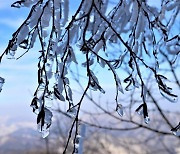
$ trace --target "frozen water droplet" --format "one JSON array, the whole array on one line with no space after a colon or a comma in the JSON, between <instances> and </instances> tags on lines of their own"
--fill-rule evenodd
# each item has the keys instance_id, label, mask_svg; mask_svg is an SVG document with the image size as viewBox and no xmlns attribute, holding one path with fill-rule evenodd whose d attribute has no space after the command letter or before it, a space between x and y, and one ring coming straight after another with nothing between
<instances>
[{"instance_id":1,"label":"frozen water droplet","mask_svg":"<svg viewBox=\"0 0 180 154\"><path fill-rule=\"evenodd\" d=\"M99 91L103 93L104 94L105 94L105 90L100 87L99 86Z\"/></svg>"},{"instance_id":2,"label":"frozen water droplet","mask_svg":"<svg viewBox=\"0 0 180 154\"><path fill-rule=\"evenodd\" d=\"M150 118L148 116L147 108L146 104L141 104L136 110L137 114L138 114L143 117L144 117L144 121L147 125L150 121Z\"/></svg>"},{"instance_id":3,"label":"frozen water droplet","mask_svg":"<svg viewBox=\"0 0 180 154\"><path fill-rule=\"evenodd\" d=\"M49 135L49 129L46 129L41 132L42 133L42 137L45 138Z\"/></svg>"},{"instance_id":4,"label":"frozen water droplet","mask_svg":"<svg viewBox=\"0 0 180 154\"><path fill-rule=\"evenodd\" d=\"M171 129L172 133L177 136L180 137L180 121L179 123L176 127Z\"/></svg>"},{"instance_id":5,"label":"frozen water droplet","mask_svg":"<svg viewBox=\"0 0 180 154\"><path fill-rule=\"evenodd\" d=\"M168 100L173 103L176 103L178 100L178 96L170 93L170 94L165 93L164 91L160 89L160 92L162 96Z\"/></svg>"},{"instance_id":6,"label":"frozen water droplet","mask_svg":"<svg viewBox=\"0 0 180 154\"><path fill-rule=\"evenodd\" d=\"M144 120L144 121L147 125L150 121L150 118L149 117L145 117Z\"/></svg>"},{"instance_id":7,"label":"frozen water droplet","mask_svg":"<svg viewBox=\"0 0 180 154\"><path fill-rule=\"evenodd\" d=\"M15 51L11 50L10 50L7 55L7 59L15 59Z\"/></svg>"},{"instance_id":8,"label":"frozen water droplet","mask_svg":"<svg viewBox=\"0 0 180 154\"><path fill-rule=\"evenodd\" d=\"M49 126L46 124L43 126L40 125L42 124L38 124L37 127L38 130L41 134L42 138L46 138L49 134L50 129L46 126Z\"/></svg>"},{"instance_id":9,"label":"frozen water droplet","mask_svg":"<svg viewBox=\"0 0 180 154\"><path fill-rule=\"evenodd\" d=\"M179 137L180 137L180 130L176 131L172 131L173 134Z\"/></svg>"},{"instance_id":10,"label":"frozen water droplet","mask_svg":"<svg viewBox=\"0 0 180 154\"><path fill-rule=\"evenodd\" d=\"M77 108L75 107L70 108L67 112L67 114L73 118L75 118L77 113Z\"/></svg>"},{"instance_id":11,"label":"frozen water droplet","mask_svg":"<svg viewBox=\"0 0 180 154\"><path fill-rule=\"evenodd\" d=\"M49 108L52 107L53 103L53 96L49 96L45 98L45 106Z\"/></svg>"},{"instance_id":12,"label":"frozen water droplet","mask_svg":"<svg viewBox=\"0 0 180 154\"><path fill-rule=\"evenodd\" d=\"M118 104L117 107L117 109L116 110L119 115L122 116L124 115L123 108L122 104Z\"/></svg>"}]
</instances>

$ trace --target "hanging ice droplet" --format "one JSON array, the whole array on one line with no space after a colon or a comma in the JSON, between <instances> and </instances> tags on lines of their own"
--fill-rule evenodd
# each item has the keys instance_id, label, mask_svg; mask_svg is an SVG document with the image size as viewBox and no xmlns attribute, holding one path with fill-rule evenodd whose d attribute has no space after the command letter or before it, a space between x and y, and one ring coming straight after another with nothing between
<instances>
[{"instance_id":1,"label":"hanging ice droplet","mask_svg":"<svg viewBox=\"0 0 180 154\"><path fill-rule=\"evenodd\" d=\"M41 132L42 138L46 138L49 134L49 129L46 129Z\"/></svg>"},{"instance_id":2,"label":"hanging ice droplet","mask_svg":"<svg viewBox=\"0 0 180 154\"><path fill-rule=\"evenodd\" d=\"M176 131L172 131L173 134L179 137L180 137L180 130Z\"/></svg>"},{"instance_id":3,"label":"hanging ice droplet","mask_svg":"<svg viewBox=\"0 0 180 154\"><path fill-rule=\"evenodd\" d=\"M70 108L67 112L67 114L73 118L75 118L77 113L77 108L75 107Z\"/></svg>"},{"instance_id":4,"label":"hanging ice droplet","mask_svg":"<svg viewBox=\"0 0 180 154\"><path fill-rule=\"evenodd\" d=\"M147 115L144 119L144 121L147 125L150 121L150 119Z\"/></svg>"},{"instance_id":5,"label":"hanging ice droplet","mask_svg":"<svg viewBox=\"0 0 180 154\"><path fill-rule=\"evenodd\" d=\"M176 103L178 100L178 96L170 93L168 94L162 90L160 88L160 92L162 96L168 100L173 103Z\"/></svg>"},{"instance_id":6,"label":"hanging ice droplet","mask_svg":"<svg viewBox=\"0 0 180 154\"><path fill-rule=\"evenodd\" d=\"M45 106L48 107L52 107L53 103L53 97L51 96L47 97L45 99Z\"/></svg>"},{"instance_id":7,"label":"hanging ice droplet","mask_svg":"<svg viewBox=\"0 0 180 154\"><path fill-rule=\"evenodd\" d=\"M117 106L116 110L119 115L122 116L124 115L123 107L122 104L117 104Z\"/></svg>"},{"instance_id":8,"label":"hanging ice droplet","mask_svg":"<svg viewBox=\"0 0 180 154\"><path fill-rule=\"evenodd\" d=\"M172 133L177 136L180 137L180 121L179 123L176 127L171 129Z\"/></svg>"},{"instance_id":9,"label":"hanging ice droplet","mask_svg":"<svg viewBox=\"0 0 180 154\"><path fill-rule=\"evenodd\" d=\"M10 50L7 55L7 59L15 59L15 57L14 57L16 52L12 50Z\"/></svg>"},{"instance_id":10,"label":"hanging ice droplet","mask_svg":"<svg viewBox=\"0 0 180 154\"><path fill-rule=\"evenodd\" d=\"M47 124L46 124L43 126L40 125L42 124L38 124L37 127L38 130L41 134L42 138L46 138L49 134L49 130L50 131L48 127L47 129Z\"/></svg>"},{"instance_id":11,"label":"hanging ice droplet","mask_svg":"<svg viewBox=\"0 0 180 154\"><path fill-rule=\"evenodd\" d=\"M98 88L101 93L105 94L105 90L103 89L99 86Z\"/></svg>"}]
</instances>

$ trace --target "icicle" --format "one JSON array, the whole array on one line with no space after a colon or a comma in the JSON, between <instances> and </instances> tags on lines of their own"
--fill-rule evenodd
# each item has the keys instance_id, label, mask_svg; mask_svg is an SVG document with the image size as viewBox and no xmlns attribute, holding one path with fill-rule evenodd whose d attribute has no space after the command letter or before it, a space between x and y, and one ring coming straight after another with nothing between
<instances>
[{"instance_id":1,"label":"icicle","mask_svg":"<svg viewBox=\"0 0 180 154\"><path fill-rule=\"evenodd\" d=\"M105 94L105 92L101 87L99 84L98 78L96 77L92 71L89 72L91 72L90 77L90 87L88 87L92 90L97 91L98 90L104 94Z\"/></svg>"},{"instance_id":2,"label":"icicle","mask_svg":"<svg viewBox=\"0 0 180 154\"><path fill-rule=\"evenodd\" d=\"M24 25L21 29L17 39L17 43L20 44L27 36L29 32L29 27L26 25Z\"/></svg>"},{"instance_id":3,"label":"icicle","mask_svg":"<svg viewBox=\"0 0 180 154\"><path fill-rule=\"evenodd\" d=\"M18 46L16 45L18 44L14 44L11 48L12 51L16 51Z\"/></svg>"},{"instance_id":4,"label":"icicle","mask_svg":"<svg viewBox=\"0 0 180 154\"><path fill-rule=\"evenodd\" d=\"M42 28L48 27L49 25L49 21L50 23L51 17L52 17L50 8L48 8L51 6L49 6L47 7L46 7L42 16L41 20L41 24ZM49 5L50 5L50 4L49 3Z\"/></svg>"},{"instance_id":5,"label":"icicle","mask_svg":"<svg viewBox=\"0 0 180 154\"><path fill-rule=\"evenodd\" d=\"M37 26L37 23L39 19L42 12L42 10L41 6L37 6L34 10L30 19L29 24L30 28L33 28L36 24Z\"/></svg>"},{"instance_id":6,"label":"icicle","mask_svg":"<svg viewBox=\"0 0 180 154\"><path fill-rule=\"evenodd\" d=\"M46 127L49 127L47 125L43 126L40 125L42 124L38 124L37 127L37 131L38 129L39 133L41 133L42 138L46 138L49 134L50 129Z\"/></svg>"},{"instance_id":7,"label":"icicle","mask_svg":"<svg viewBox=\"0 0 180 154\"><path fill-rule=\"evenodd\" d=\"M55 10L60 9L61 1L62 0L54 0L54 6Z\"/></svg>"},{"instance_id":8,"label":"icicle","mask_svg":"<svg viewBox=\"0 0 180 154\"><path fill-rule=\"evenodd\" d=\"M84 0L83 7L82 5L83 14L87 14L92 4L92 0Z\"/></svg>"},{"instance_id":9,"label":"icicle","mask_svg":"<svg viewBox=\"0 0 180 154\"><path fill-rule=\"evenodd\" d=\"M46 138L49 134L49 129L50 131L49 127L51 126L52 118L53 117L52 113L49 109L42 107L40 112L39 113L37 118L38 130L41 134L43 138Z\"/></svg>"},{"instance_id":10,"label":"icicle","mask_svg":"<svg viewBox=\"0 0 180 154\"><path fill-rule=\"evenodd\" d=\"M123 5L119 6L119 8L114 15L113 13L114 16L113 17L113 22L117 22L117 20L121 20L121 17L124 15L125 11Z\"/></svg>"},{"instance_id":11,"label":"icicle","mask_svg":"<svg viewBox=\"0 0 180 154\"><path fill-rule=\"evenodd\" d=\"M7 59L15 59L15 57L14 57L16 53L14 50L10 50L7 55Z\"/></svg>"},{"instance_id":12,"label":"icicle","mask_svg":"<svg viewBox=\"0 0 180 154\"><path fill-rule=\"evenodd\" d=\"M105 68L106 63L103 59L99 59L98 61L99 65L103 68Z\"/></svg>"},{"instance_id":13,"label":"icicle","mask_svg":"<svg viewBox=\"0 0 180 154\"><path fill-rule=\"evenodd\" d=\"M124 94L123 88L121 84L120 78L116 75L116 80L118 85L116 86L118 86L118 90L123 94Z\"/></svg>"},{"instance_id":14,"label":"icicle","mask_svg":"<svg viewBox=\"0 0 180 154\"><path fill-rule=\"evenodd\" d=\"M147 115L144 119L144 121L147 125L150 121L150 119Z\"/></svg>"},{"instance_id":15,"label":"icicle","mask_svg":"<svg viewBox=\"0 0 180 154\"><path fill-rule=\"evenodd\" d=\"M54 25L55 24L56 31L58 34L60 30L61 33L60 22L60 17L61 19L60 14L60 10L56 10L55 12L54 23L55 21Z\"/></svg>"},{"instance_id":16,"label":"icicle","mask_svg":"<svg viewBox=\"0 0 180 154\"><path fill-rule=\"evenodd\" d=\"M142 57L143 55L143 49L142 51L143 46L144 36L144 32L142 32L140 36L139 47L139 57ZM148 53L147 52L147 54L148 54Z\"/></svg>"},{"instance_id":17,"label":"icicle","mask_svg":"<svg viewBox=\"0 0 180 154\"><path fill-rule=\"evenodd\" d=\"M65 26L65 24L66 24L68 20L69 10L69 0L63 0L63 4L62 2L63 6L63 20L61 24L63 25L61 26Z\"/></svg>"},{"instance_id":18,"label":"icicle","mask_svg":"<svg viewBox=\"0 0 180 154\"><path fill-rule=\"evenodd\" d=\"M118 114L122 117L124 114L123 108L122 104L117 104L116 110Z\"/></svg>"},{"instance_id":19,"label":"icicle","mask_svg":"<svg viewBox=\"0 0 180 154\"><path fill-rule=\"evenodd\" d=\"M103 41L101 41L97 43L94 48L94 52L97 53L98 53L98 52L102 47L104 45Z\"/></svg>"},{"instance_id":20,"label":"icicle","mask_svg":"<svg viewBox=\"0 0 180 154\"><path fill-rule=\"evenodd\" d=\"M146 103L144 103L140 105L136 110L136 111L139 115L144 117L144 121L147 125L150 121L150 119L148 115L147 107Z\"/></svg>"},{"instance_id":21,"label":"icicle","mask_svg":"<svg viewBox=\"0 0 180 154\"><path fill-rule=\"evenodd\" d=\"M65 101L64 95L63 97L61 90L60 92L58 89L56 84L54 87L54 94L55 98L59 99L61 101ZM63 85L62 86L63 88Z\"/></svg>"},{"instance_id":22,"label":"icicle","mask_svg":"<svg viewBox=\"0 0 180 154\"><path fill-rule=\"evenodd\" d=\"M34 47L34 43L35 43L38 32L37 29L36 29L32 35L30 47L33 48Z\"/></svg>"},{"instance_id":23,"label":"icicle","mask_svg":"<svg viewBox=\"0 0 180 154\"><path fill-rule=\"evenodd\" d=\"M48 30L44 28L43 27L42 33L42 37L46 38L48 35Z\"/></svg>"},{"instance_id":24,"label":"icicle","mask_svg":"<svg viewBox=\"0 0 180 154\"><path fill-rule=\"evenodd\" d=\"M130 21L132 25L133 24L136 22L138 15L138 4L136 0L133 2L132 10L131 15Z\"/></svg>"},{"instance_id":25,"label":"icicle","mask_svg":"<svg viewBox=\"0 0 180 154\"><path fill-rule=\"evenodd\" d=\"M70 40L70 43L77 43L79 37L78 33L79 29L79 25L75 24L73 24L73 26L70 30L70 38L69 36Z\"/></svg>"},{"instance_id":26,"label":"icicle","mask_svg":"<svg viewBox=\"0 0 180 154\"><path fill-rule=\"evenodd\" d=\"M67 93L68 101L69 99L72 103L73 100L72 98L72 94L73 94L71 89L69 85L66 85Z\"/></svg>"},{"instance_id":27,"label":"icicle","mask_svg":"<svg viewBox=\"0 0 180 154\"><path fill-rule=\"evenodd\" d=\"M42 132L41 130L42 138L46 138L49 134L49 129L44 129Z\"/></svg>"},{"instance_id":28,"label":"icicle","mask_svg":"<svg viewBox=\"0 0 180 154\"><path fill-rule=\"evenodd\" d=\"M79 63L77 61L76 58L74 51L72 47L69 47L70 56L69 61L71 62L72 61L77 64Z\"/></svg>"},{"instance_id":29,"label":"icicle","mask_svg":"<svg viewBox=\"0 0 180 154\"><path fill-rule=\"evenodd\" d=\"M136 27L135 38L138 39L140 35L144 30L144 22L145 24L144 19L145 18L142 12L142 10L139 14L139 17L138 22Z\"/></svg>"},{"instance_id":30,"label":"icicle","mask_svg":"<svg viewBox=\"0 0 180 154\"><path fill-rule=\"evenodd\" d=\"M53 103L53 96L51 95L47 95L49 96L45 96L45 106L48 108L52 107Z\"/></svg>"}]
</instances>

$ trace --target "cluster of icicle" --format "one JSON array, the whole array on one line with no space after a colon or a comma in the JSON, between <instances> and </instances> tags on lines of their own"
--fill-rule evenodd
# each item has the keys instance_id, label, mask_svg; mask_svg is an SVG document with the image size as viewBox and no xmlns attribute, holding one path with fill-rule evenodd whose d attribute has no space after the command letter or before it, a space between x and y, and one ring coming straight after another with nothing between
<instances>
[{"instance_id":1,"label":"cluster of icicle","mask_svg":"<svg viewBox=\"0 0 180 154\"><path fill-rule=\"evenodd\" d=\"M68 78L68 66L72 63L78 64L79 60L75 58L77 54L81 53L87 60L81 65L87 68L87 75L89 78L90 89L95 91L99 90L100 92L105 93L94 72L90 68L96 61L102 68L107 67L113 73L117 89L116 100L117 106L116 110L122 117L123 113L123 106L117 102L118 91L123 92L123 88L121 84L121 80L116 71L124 61L128 61L130 71L130 75L123 81L128 84L124 89L128 91L138 87L142 89L141 95L143 102L136 110L139 114L144 116L145 123L149 122L146 100L147 89L141 76L141 72L138 64L141 63L153 72L159 87L161 94L173 102L177 101L177 96L171 93L171 89L165 84L166 78L158 73L158 64L157 54L160 47L167 52L174 56L178 55L179 43L178 45L179 36L170 37L168 34L176 19L179 9L180 1L174 0L163 2L162 7L159 12L157 7L149 6L145 0L119 0L113 8L108 0L82 0L77 10L73 16L69 18L69 0L21 0L12 4L12 7L20 8L21 7L31 7L30 13L24 22L12 36L7 48L0 58L0 61L5 53L9 58L14 59L18 48L23 48L27 53L33 46L36 41L41 45L39 51L40 55L38 65L38 85L33 98L31 105L33 112L37 114L37 122L39 130L44 138L48 136L52 118L51 108L53 99L57 99L60 101L67 101L69 104L68 112L70 116L77 117L77 107L74 103L72 97L72 91L70 86L70 82ZM119 55L114 59L110 59L106 54L109 45L116 45L123 46L124 51L119 51ZM142 57L145 55L154 57L154 66L150 65ZM166 24L166 18L165 13L172 10L173 15ZM153 30L156 29L158 37L162 38L156 43L156 35ZM75 46L80 48L78 52L74 50ZM5 80L0 78L1 82Z\"/></svg>"}]
</instances>

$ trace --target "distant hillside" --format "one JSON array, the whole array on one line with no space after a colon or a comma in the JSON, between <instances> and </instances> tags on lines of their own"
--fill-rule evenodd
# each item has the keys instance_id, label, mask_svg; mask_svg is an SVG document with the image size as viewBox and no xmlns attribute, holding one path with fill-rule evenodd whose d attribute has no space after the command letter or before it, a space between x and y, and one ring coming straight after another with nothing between
<instances>
[{"instance_id":1,"label":"distant hillside","mask_svg":"<svg viewBox=\"0 0 180 154\"><path fill-rule=\"evenodd\" d=\"M160 136L157 134L148 131L144 129L139 129L135 131L113 131L101 130L97 129L87 126L86 136L84 139L84 154L180 154L178 150L180 143L179 139L169 136ZM71 122L70 124L68 120L64 120L69 124L64 124L62 120L59 126L55 125L52 127L50 135L48 138L48 140L42 139L40 135L35 128L36 124L32 126L32 123L18 123L10 124L5 122L0 124L0 131L1 129L0 138L0 154L46 154L48 150L50 154L61 154L65 143L67 138L68 130L65 126L70 126Z\"/></svg>"}]
</instances>

